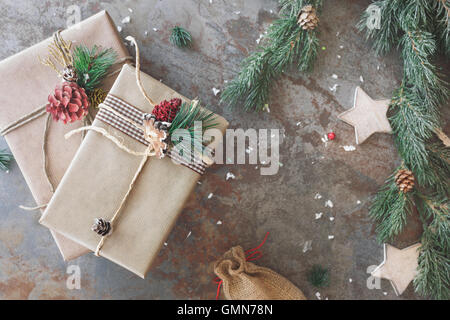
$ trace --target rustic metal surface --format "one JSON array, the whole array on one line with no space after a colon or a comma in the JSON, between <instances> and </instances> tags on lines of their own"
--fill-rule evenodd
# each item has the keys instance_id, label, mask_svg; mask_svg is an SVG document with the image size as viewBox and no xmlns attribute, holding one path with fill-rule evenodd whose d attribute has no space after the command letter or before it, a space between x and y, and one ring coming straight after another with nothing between
<instances>
[{"instance_id":1,"label":"rustic metal surface","mask_svg":"<svg viewBox=\"0 0 450 320\"><path fill-rule=\"evenodd\" d=\"M73 3L80 6L83 19L103 9L107 9L117 24L122 26L122 36L134 35L141 45L143 70L188 97L200 97L212 110L225 116L233 128L277 128L283 130L285 137L280 145L281 167L276 176L261 176L254 165L221 165L212 168L192 195L147 278L143 280L109 261L89 254L68 263L63 262L56 246L48 231L38 224L38 214L21 211L18 204L35 205L17 165L13 165L9 174L0 172L0 299L99 299L120 298L143 299L213 299L216 291L210 264L231 246L239 244L246 248L255 247L269 230L270 235L262 250L264 255L257 263L270 268L285 276L302 289L308 298L315 299L316 292L330 299L417 299L411 284L401 297L396 297L388 281L382 280L381 289L368 290L366 283L368 278L367 267L381 263L383 258L382 245L376 243L372 224L367 217L370 198L400 161L389 134L375 134L353 152L345 152L342 145L355 145L353 128L338 120L337 115L352 106L354 88L359 84L374 98L388 98L401 79L401 63L396 53L386 57L376 57L355 27L361 12L371 1L336 1L326 0L320 24L321 49L313 73L306 76L290 71L276 83L270 106L271 113L255 114L224 109L213 94L212 87L223 89L224 80L231 79L238 70L240 61L257 46L256 40L276 16L277 2L273 0L209 0L83 1L53 1L1 0L0 60L52 35L53 31L66 25L67 7ZM314 289L306 279L306 272L315 263L331 268L331 285L324 289ZM194 35L193 49L180 50L169 43L170 28L176 24L186 27ZM81 290L69 290L66 286L68 265L79 265L81 272ZM418 223L397 245L406 246L418 240ZM336 140L325 144L320 138L332 129L337 134ZM304 242L312 239L312 250L303 253ZM237 179L225 181L227 172L233 172ZM333 208L326 208L324 202L329 199L334 203ZM315 212L324 212L322 219L314 220ZM125 16L131 16L130 24L120 23ZM339 84L336 94L329 90L335 83ZM6 147L5 139L0 139L0 148ZM316 193L324 197L315 200ZM340 77L336 80L332 78L333 73Z\"/></svg>"}]
</instances>

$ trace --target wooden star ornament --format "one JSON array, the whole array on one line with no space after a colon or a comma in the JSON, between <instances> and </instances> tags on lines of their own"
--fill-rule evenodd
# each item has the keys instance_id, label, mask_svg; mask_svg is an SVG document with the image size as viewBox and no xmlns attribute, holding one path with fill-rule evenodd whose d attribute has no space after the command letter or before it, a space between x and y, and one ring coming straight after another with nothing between
<instances>
[{"instance_id":1,"label":"wooden star ornament","mask_svg":"<svg viewBox=\"0 0 450 320\"><path fill-rule=\"evenodd\" d=\"M350 109L338 115L339 119L353 126L355 129L356 144L361 144L371 135L376 132L391 133L392 129L386 115L389 106L390 100L374 100L358 86L355 91L354 102L354 106Z\"/></svg>"},{"instance_id":2,"label":"wooden star ornament","mask_svg":"<svg viewBox=\"0 0 450 320\"><path fill-rule=\"evenodd\" d=\"M413 280L417 273L419 251L420 243L418 243L403 249L398 249L388 244L384 244L384 260L371 274L375 277L384 278L390 280L396 294L397 295L401 295L405 290L411 281Z\"/></svg>"},{"instance_id":3,"label":"wooden star ornament","mask_svg":"<svg viewBox=\"0 0 450 320\"><path fill-rule=\"evenodd\" d=\"M153 117L144 117L143 123L144 131L144 137L152 146L155 153L155 156L161 159L165 156L165 152L169 146L164 142L167 137L167 132L164 130L157 127L157 123Z\"/></svg>"}]
</instances>

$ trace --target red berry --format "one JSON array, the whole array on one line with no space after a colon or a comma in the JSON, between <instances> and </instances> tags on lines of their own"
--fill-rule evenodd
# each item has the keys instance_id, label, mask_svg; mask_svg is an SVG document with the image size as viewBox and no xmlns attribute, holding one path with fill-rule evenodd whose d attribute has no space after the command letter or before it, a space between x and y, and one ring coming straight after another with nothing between
<instances>
[{"instance_id":1,"label":"red berry","mask_svg":"<svg viewBox=\"0 0 450 320\"><path fill-rule=\"evenodd\" d=\"M334 132L329 132L331 133L327 133L329 134L327 135L329 140L334 140L336 136Z\"/></svg>"}]
</instances>

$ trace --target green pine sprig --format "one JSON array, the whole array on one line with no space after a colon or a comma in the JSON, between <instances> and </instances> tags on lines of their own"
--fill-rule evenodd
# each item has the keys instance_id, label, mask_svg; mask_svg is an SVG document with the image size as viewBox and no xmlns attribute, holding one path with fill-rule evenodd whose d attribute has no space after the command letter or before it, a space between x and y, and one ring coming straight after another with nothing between
<instances>
[{"instance_id":1,"label":"green pine sprig","mask_svg":"<svg viewBox=\"0 0 450 320\"><path fill-rule=\"evenodd\" d=\"M305 0L280 0L280 17L269 27L260 47L243 61L239 73L226 87L221 95L221 102L231 107L239 105L245 110L261 111L267 108L269 102L270 92L274 82L292 65L296 65L297 69L302 72L311 70L317 55L319 43L316 30L305 31L297 24L297 17L301 9L307 5L313 5L318 11L322 5L322 0L309 1Z\"/></svg>"},{"instance_id":2,"label":"green pine sprig","mask_svg":"<svg viewBox=\"0 0 450 320\"><path fill-rule=\"evenodd\" d=\"M169 39L171 43L181 48L186 47L190 47L192 44L192 38L191 34L187 30L182 27L178 26L175 26L172 30Z\"/></svg>"},{"instance_id":3,"label":"green pine sprig","mask_svg":"<svg viewBox=\"0 0 450 320\"><path fill-rule=\"evenodd\" d=\"M319 288L323 288L328 286L330 282L329 274L329 270L319 265L314 265L309 271L307 275L307 278L310 283L311 284L315 287Z\"/></svg>"},{"instance_id":4,"label":"green pine sprig","mask_svg":"<svg viewBox=\"0 0 450 320\"><path fill-rule=\"evenodd\" d=\"M101 82L107 74L110 67L115 63L117 56L116 52L112 48L106 49L101 49L100 47L96 46L89 48L83 45L79 45L73 51L73 61L78 77L77 84L81 87L85 88L88 92L99 86Z\"/></svg>"},{"instance_id":5,"label":"green pine sprig","mask_svg":"<svg viewBox=\"0 0 450 320\"><path fill-rule=\"evenodd\" d=\"M9 168L10 162L11 162L13 158L12 154L8 152L5 150L0 150L0 169L4 171L7 171Z\"/></svg>"},{"instance_id":6,"label":"green pine sprig","mask_svg":"<svg viewBox=\"0 0 450 320\"><path fill-rule=\"evenodd\" d=\"M395 91L389 109L389 120L393 130L395 143L403 162L402 168L407 168L413 172L416 179L414 191L404 194L400 192L395 184L394 175L389 178L377 194L368 214L377 224L377 237L380 242L392 241L403 229L414 204L423 222L424 231L422 236L418 268L418 274L414 280L415 289L419 294L437 299L450 299L450 234L448 198L450 190L450 149L439 140L436 133L441 130L440 108L447 103L450 95L449 87L435 62L438 53L449 54L449 0L426 1L404 0L382 0L372 3L381 10L381 22L380 29L369 29L366 23L369 16L369 10L364 12L358 25L359 29L365 33L377 54L385 54L396 48L400 51L403 62L403 79L400 88Z\"/></svg>"},{"instance_id":7,"label":"green pine sprig","mask_svg":"<svg viewBox=\"0 0 450 320\"><path fill-rule=\"evenodd\" d=\"M191 141L191 145L195 151L202 153L204 149L203 133L208 129L216 127L218 124L215 120L215 114L201 107L199 101L194 100L190 103L183 102L169 128L169 135L176 133L176 142L172 141L175 147L182 140ZM195 125L199 123L199 127ZM185 130L178 130L183 129Z\"/></svg>"}]
</instances>

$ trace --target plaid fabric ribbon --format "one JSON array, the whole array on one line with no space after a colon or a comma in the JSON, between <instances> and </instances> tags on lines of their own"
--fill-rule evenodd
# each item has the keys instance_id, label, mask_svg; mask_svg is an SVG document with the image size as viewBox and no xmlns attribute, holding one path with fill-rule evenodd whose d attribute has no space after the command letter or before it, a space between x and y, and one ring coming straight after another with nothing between
<instances>
[{"instance_id":1,"label":"plaid fabric ribbon","mask_svg":"<svg viewBox=\"0 0 450 320\"><path fill-rule=\"evenodd\" d=\"M132 138L147 146L150 144L145 139L143 130L134 126L129 122L122 119L109 110L101 108L96 117L103 122L126 134ZM103 103L104 104L123 116L133 121L138 124L142 124L145 113L121 99L109 93ZM204 161L200 159L190 150L181 149L185 153L190 153L189 157L185 155L184 156L180 155L178 151L174 151L170 149L165 154L176 163L187 167L197 173L202 175L205 172L207 165ZM177 149L178 149L181 144L177 144Z\"/></svg>"}]
</instances>

